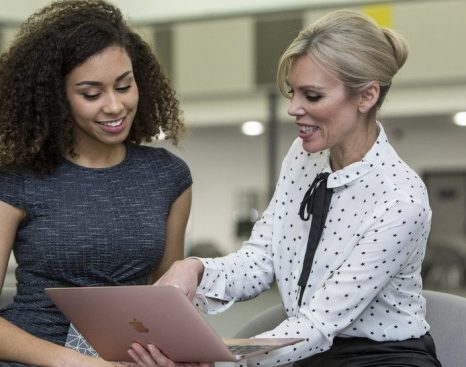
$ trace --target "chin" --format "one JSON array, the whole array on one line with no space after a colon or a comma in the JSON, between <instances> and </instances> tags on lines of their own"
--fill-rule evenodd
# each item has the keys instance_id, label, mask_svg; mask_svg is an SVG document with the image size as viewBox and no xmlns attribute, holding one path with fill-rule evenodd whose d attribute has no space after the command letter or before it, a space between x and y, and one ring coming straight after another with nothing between
<instances>
[{"instance_id":1,"label":"chin","mask_svg":"<svg viewBox=\"0 0 466 367\"><path fill-rule=\"evenodd\" d=\"M309 153L316 153L326 149L326 147L312 143L303 141L303 143L302 145L304 150Z\"/></svg>"}]
</instances>

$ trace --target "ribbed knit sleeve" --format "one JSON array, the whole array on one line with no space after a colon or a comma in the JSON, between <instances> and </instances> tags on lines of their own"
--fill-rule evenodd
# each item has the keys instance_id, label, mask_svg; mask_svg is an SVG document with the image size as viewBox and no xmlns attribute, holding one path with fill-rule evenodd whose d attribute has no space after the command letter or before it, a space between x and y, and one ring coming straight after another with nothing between
<instances>
[{"instance_id":1,"label":"ribbed knit sleeve","mask_svg":"<svg viewBox=\"0 0 466 367\"><path fill-rule=\"evenodd\" d=\"M25 203L24 196L22 175L17 172L8 172L0 171L0 200L19 208L25 208Z\"/></svg>"}]
</instances>

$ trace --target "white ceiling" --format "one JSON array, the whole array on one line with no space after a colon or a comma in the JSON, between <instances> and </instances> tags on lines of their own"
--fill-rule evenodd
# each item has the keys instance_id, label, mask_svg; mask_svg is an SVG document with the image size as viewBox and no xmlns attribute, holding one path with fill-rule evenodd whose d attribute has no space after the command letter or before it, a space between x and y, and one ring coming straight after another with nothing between
<instances>
[{"instance_id":1,"label":"white ceiling","mask_svg":"<svg viewBox=\"0 0 466 367\"><path fill-rule=\"evenodd\" d=\"M384 2L380 0L197 0L193 1L187 0L113 0L112 3L118 6L129 19L134 22L162 22L175 20L224 16L226 15L273 11L308 8L326 6L338 6L358 4L377 3ZM15 23L22 21L33 12L51 2L50 0L0 0L0 21Z\"/></svg>"}]
</instances>

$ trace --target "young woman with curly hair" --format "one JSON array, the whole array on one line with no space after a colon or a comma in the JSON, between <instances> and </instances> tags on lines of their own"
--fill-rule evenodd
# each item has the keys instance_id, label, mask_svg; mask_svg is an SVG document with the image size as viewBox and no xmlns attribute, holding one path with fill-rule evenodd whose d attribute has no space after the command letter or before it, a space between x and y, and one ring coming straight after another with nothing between
<instances>
[{"instance_id":1,"label":"young woman with curly hair","mask_svg":"<svg viewBox=\"0 0 466 367\"><path fill-rule=\"evenodd\" d=\"M0 288L3 284L10 253L14 253L18 266L16 271L17 293L13 303L0 310L0 366L27 365L50 366L107 366L109 362L83 355L64 346L70 324L43 292L44 288L96 285L146 284L158 278L173 261L183 257L184 234L191 204L191 174L185 162L165 149L140 145L163 133L176 145L184 126L180 118L177 99L150 48L126 23L118 9L101 0L66 0L52 3L32 15L21 27L11 46L0 56Z\"/></svg>"}]
</instances>

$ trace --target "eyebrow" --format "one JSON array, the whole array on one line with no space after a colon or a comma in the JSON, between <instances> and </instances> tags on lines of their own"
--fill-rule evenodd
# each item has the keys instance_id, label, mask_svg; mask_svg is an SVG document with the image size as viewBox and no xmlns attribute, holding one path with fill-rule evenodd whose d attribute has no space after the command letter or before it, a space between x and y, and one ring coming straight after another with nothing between
<instances>
[{"instance_id":1,"label":"eyebrow","mask_svg":"<svg viewBox=\"0 0 466 367\"><path fill-rule=\"evenodd\" d=\"M321 91L325 90L325 87L314 85L301 85L296 87L298 88L296 89L304 91L310 89L312 90ZM287 79L286 84L286 86L292 88L291 84L290 84Z\"/></svg>"},{"instance_id":2,"label":"eyebrow","mask_svg":"<svg viewBox=\"0 0 466 367\"><path fill-rule=\"evenodd\" d=\"M313 84L303 84L305 85L300 85L296 87L299 89L316 89L320 90L325 89L325 87ZM286 80L285 83L288 87L291 87L290 81Z\"/></svg>"},{"instance_id":3,"label":"eyebrow","mask_svg":"<svg viewBox=\"0 0 466 367\"><path fill-rule=\"evenodd\" d=\"M85 80L86 81L82 81L75 84L77 86L87 85L94 86L98 86L102 85L102 82L97 81ZM117 77L115 81L118 82L125 78L129 75L132 74L132 71L130 70L125 72L124 73Z\"/></svg>"}]
</instances>

